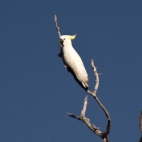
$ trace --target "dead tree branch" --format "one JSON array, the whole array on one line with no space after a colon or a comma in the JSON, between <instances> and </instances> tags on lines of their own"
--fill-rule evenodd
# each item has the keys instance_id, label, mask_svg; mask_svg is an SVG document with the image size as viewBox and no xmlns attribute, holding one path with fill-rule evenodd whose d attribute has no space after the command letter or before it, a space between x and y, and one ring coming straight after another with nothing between
<instances>
[{"instance_id":1,"label":"dead tree branch","mask_svg":"<svg viewBox=\"0 0 142 142\"><path fill-rule=\"evenodd\" d=\"M96 84L94 88L94 90L92 93L89 89L87 92L89 92L87 93L93 96L96 101L102 109L104 112L106 116L108 121L107 125L106 130L107 131L103 132L93 124L91 124L90 120L85 116L88 100L88 96L85 97L84 102L83 108L81 112L81 116L76 116L70 113L67 114L72 117L82 121L88 126L91 131L92 131L97 135L103 139L103 142L109 142L108 136L110 131L111 125L111 118L107 110L100 101L96 94L99 86L99 73L98 75L97 70L94 64L94 63L93 59L91 62L92 68L94 72L96 79Z\"/></svg>"},{"instance_id":2,"label":"dead tree branch","mask_svg":"<svg viewBox=\"0 0 142 142\"><path fill-rule=\"evenodd\" d=\"M54 23L56 27L56 29L60 40L61 33L60 30L60 26L59 28L57 21L57 17L55 13L54 14ZM62 43L61 45L59 40L60 48L60 53L58 54L57 55L62 58Z\"/></svg>"},{"instance_id":3,"label":"dead tree branch","mask_svg":"<svg viewBox=\"0 0 142 142\"><path fill-rule=\"evenodd\" d=\"M93 92L92 92L88 90L87 92L94 97L94 98L97 102L104 112L106 116L108 121L105 133L106 133L106 138L108 136L110 131L111 125L111 118L107 110L104 106L100 101L96 94L98 89L99 83L99 73L98 75L97 70L94 64L94 63L93 59L91 62L92 68L94 72L96 79L96 84Z\"/></svg>"},{"instance_id":4,"label":"dead tree branch","mask_svg":"<svg viewBox=\"0 0 142 142\"><path fill-rule=\"evenodd\" d=\"M55 13L54 14L54 21L57 31L59 37L59 39L61 35L60 31L60 28L57 23L57 17Z\"/></svg>"},{"instance_id":5,"label":"dead tree branch","mask_svg":"<svg viewBox=\"0 0 142 142\"><path fill-rule=\"evenodd\" d=\"M83 122L88 126L91 131L92 131L97 135L102 138L103 138L103 134L99 129L99 128L95 126L95 125L90 123L90 121L85 115L88 101L88 96L86 96L84 100L84 103L83 108L81 112L81 115L80 116L76 116L70 113L67 113L69 116L77 119L82 121Z\"/></svg>"}]
</instances>

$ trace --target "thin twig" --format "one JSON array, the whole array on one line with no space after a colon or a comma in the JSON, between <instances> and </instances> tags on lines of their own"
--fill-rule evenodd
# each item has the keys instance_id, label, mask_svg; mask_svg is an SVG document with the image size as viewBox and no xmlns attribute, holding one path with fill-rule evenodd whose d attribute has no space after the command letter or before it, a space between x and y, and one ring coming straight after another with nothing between
<instances>
[{"instance_id":1,"label":"thin twig","mask_svg":"<svg viewBox=\"0 0 142 142\"><path fill-rule=\"evenodd\" d=\"M70 113L66 113L71 117L76 118L76 119L81 120L80 116L77 116Z\"/></svg>"},{"instance_id":2,"label":"thin twig","mask_svg":"<svg viewBox=\"0 0 142 142\"><path fill-rule=\"evenodd\" d=\"M98 75L97 70L94 64L94 62L95 61L91 60L91 65L95 75L96 79L95 82L96 80L95 88L94 86L94 91L92 92L89 90L87 90L88 94L93 95L91 96L96 96L97 91L99 86L99 73Z\"/></svg>"},{"instance_id":3,"label":"thin twig","mask_svg":"<svg viewBox=\"0 0 142 142\"><path fill-rule=\"evenodd\" d=\"M56 27L56 29L60 40L61 33L60 30L60 26L59 28L57 21L57 17L55 13L54 14L54 23ZM58 56L62 58L62 45L59 40L60 48L60 53L57 54Z\"/></svg>"},{"instance_id":4,"label":"thin twig","mask_svg":"<svg viewBox=\"0 0 142 142\"><path fill-rule=\"evenodd\" d=\"M57 17L55 13L54 14L54 21L57 31L59 37L59 39L61 35L60 31L60 28L57 23Z\"/></svg>"},{"instance_id":5,"label":"thin twig","mask_svg":"<svg viewBox=\"0 0 142 142\"><path fill-rule=\"evenodd\" d=\"M88 96L86 96L84 100L84 103L83 108L81 112L81 116L85 116L87 106L88 100Z\"/></svg>"},{"instance_id":6,"label":"thin twig","mask_svg":"<svg viewBox=\"0 0 142 142\"><path fill-rule=\"evenodd\" d=\"M98 97L97 96L93 96L97 102L103 110L108 120L107 126L106 129L106 134L108 135L110 131L111 125L111 118L107 110L104 106L100 101Z\"/></svg>"},{"instance_id":7,"label":"thin twig","mask_svg":"<svg viewBox=\"0 0 142 142\"><path fill-rule=\"evenodd\" d=\"M99 86L99 73L98 75L97 70L94 64L94 63L93 59L91 62L92 68L94 72L96 79L96 84L93 92L94 92L95 97Z\"/></svg>"}]
</instances>

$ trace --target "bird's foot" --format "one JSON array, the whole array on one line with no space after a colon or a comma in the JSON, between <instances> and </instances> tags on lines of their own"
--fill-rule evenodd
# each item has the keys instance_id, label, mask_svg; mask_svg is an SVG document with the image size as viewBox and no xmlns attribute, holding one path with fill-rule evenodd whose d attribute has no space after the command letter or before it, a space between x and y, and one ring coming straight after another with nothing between
<instances>
[{"instance_id":1,"label":"bird's foot","mask_svg":"<svg viewBox=\"0 0 142 142\"><path fill-rule=\"evenodd\" d=\"M63 55L61 51L59 54L56 54L60 57L63 57Z\"/></svg>"}]
</instances>

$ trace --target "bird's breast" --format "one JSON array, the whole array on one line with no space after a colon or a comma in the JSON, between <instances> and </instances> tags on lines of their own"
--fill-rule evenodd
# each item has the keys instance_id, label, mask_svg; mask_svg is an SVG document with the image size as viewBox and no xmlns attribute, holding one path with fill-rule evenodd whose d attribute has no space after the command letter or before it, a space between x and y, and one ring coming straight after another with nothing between
<instances>
[{"instance_id":1,"label":"bird's breast","mask_svg":"<svg viewBox=\"0 0 142 142\"><path fill-rule=\"evenodd\" d=\"M78 76L82 76L82 78L87 78L88 76L86 70L82 61L80 57L73 47L71 48L64 47L63 50L63 58L64 62L66 65L67 66L75 73L77 74L75 75L79 77L76 78L81 78Z\"/></svg>"}]
</instances>

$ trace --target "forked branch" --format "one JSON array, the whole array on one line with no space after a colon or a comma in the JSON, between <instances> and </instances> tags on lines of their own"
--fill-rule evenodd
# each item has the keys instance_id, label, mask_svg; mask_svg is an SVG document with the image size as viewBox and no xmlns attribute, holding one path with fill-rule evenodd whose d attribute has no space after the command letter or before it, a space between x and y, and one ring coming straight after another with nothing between
<instances>
[{"instance_id":1,"label":"forked branch","mask_svg":"<svg viewBox=\"0 0 142 142\"><path fill-rule=\"evenodd\" d=\"M85 116L88 100L88 96L85 97L84 102L83 108L81 112L81 115L80 116L76 116L70 113L68 113L68 115L79 120L83 121L90 129L92 131L97 135L103 139L103 142L109 142L108 136L110 131L111 125L111 119L109 114L107 110L100 101L96 94L99 86L99 73L98 75L97 70L94 64L94 62L92 59L91 64L92 68L94 72L96 80L96 84L95 85L94 90L92 93L89 89L87 92L89 92L87 93L93 96L96 101L102 109L104 112L106 116L108 121L107 125L106 130L107 131L103 132L97 127L93 124L90 123L90 120Z\"/></svg>"},{"instance_id":2,"label":"forked branch","mask_svg":"<svg viewBox=\"0 0 142 142\"><path fill-rule=\"evenodd\" d=\"M91 62L92 68L94 72L96 79L96 84L93 92L92 92L88 90L87 92L94 97L94 98L97 102L104 112L106 116L108 121L105 133L108 137L109 131L110 133L111 123L111 118L107 110L104 106L100 101L96 94L99 86L99 73L98 75L97 70L94 64L94 63L93 59Z\"/></svg>"},{"instance_id":3,"label":"forked branch","mask_svg":"<svg viewBox=\"0 0 142 142\"><path fill-rule=\"evenodd\" d=\"M82 109L81 114L80 116L76 116L70 113L67 113L69 116L77 119L82 121L83 122L88 126L91 131L92 131L97 135L102 138L103 138L103 133L99 130L98 126L97 128L94 124L91 124L90 119L85 116L87 106L88 100L88 96L86 96L84 100L84 104Z\"/></svg>"}]
</instances>

